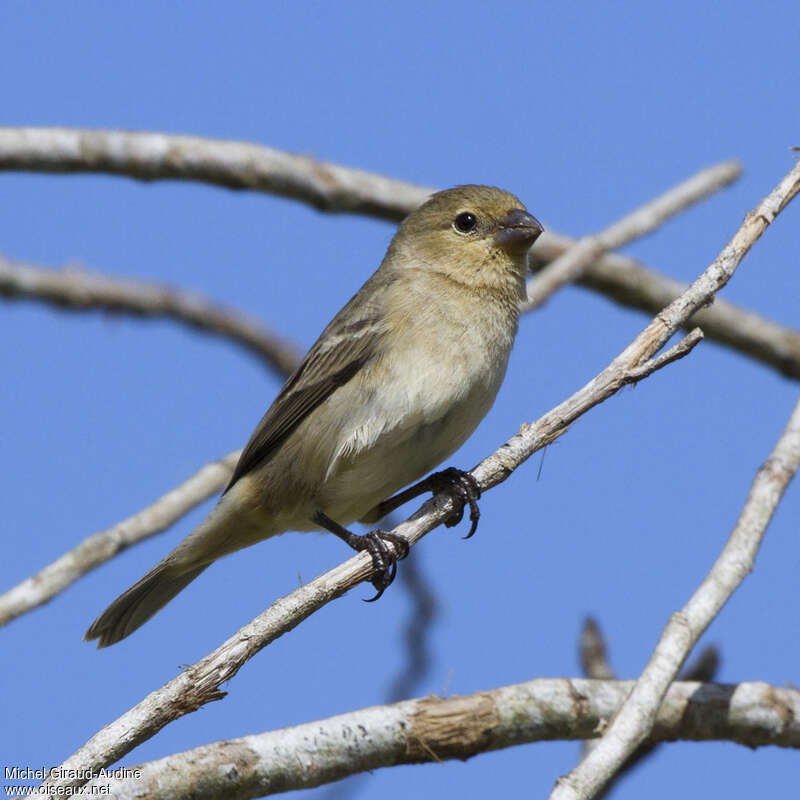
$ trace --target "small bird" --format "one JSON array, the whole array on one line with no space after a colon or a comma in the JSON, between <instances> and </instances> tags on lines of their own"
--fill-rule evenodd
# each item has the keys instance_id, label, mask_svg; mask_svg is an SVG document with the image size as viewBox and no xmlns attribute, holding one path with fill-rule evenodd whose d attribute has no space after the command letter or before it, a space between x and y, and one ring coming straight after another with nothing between
<instances>
[{"instance_id":1,"label":"small bird","mask_svg":"<svg viewBox=\"0 0 800 800\"><path fill-rule=\"evenodd\" d=\"M514 195L491 186L467 185L435 193L401 223L379 268L331 321L278 394L247 443L224 493L204 521L139 581L116 599L92 624L84 636L104 648L129 636L218 558L286 531L328 530L356 549L372 554L376 600L395 577L396 559L406 556L409 547L402 538L378 529L360 536L344 527L357 520L372 524L403 503L427 491L449 490L458 509L447 524L457 524L469 504L472 534L478 521L479 486L469 474L450 467L393 496L399 489L415 482L446 459L466 440L491 407L502 382L517 329L520 303L526 296L527 251L544 229ZM384 542L393 542L394 554Z\"/></svg>"}]
</instances>

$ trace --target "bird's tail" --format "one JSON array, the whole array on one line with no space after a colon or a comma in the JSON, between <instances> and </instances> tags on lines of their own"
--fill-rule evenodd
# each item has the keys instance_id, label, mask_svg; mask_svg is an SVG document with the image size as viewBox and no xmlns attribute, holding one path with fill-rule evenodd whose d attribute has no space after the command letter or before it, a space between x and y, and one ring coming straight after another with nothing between
<instances>
[{"instance_id":1,"label":"bird's tail","mask_svg":"<svg viewBox=\"0 0 800 800\"><path fill-rule=\"evenodd\" d=\"M158 564L143 577L115 600L91 625L84 636L85 641L98 639L98 648L107 647L128 636L143 624L205 570L207 563L184 572L179 572L165 560Z\"/></svg>"},{"instance_id":2,"label":"bird's tail","mask_svg":"<svg viewBox=\"0 0 800 800\"><path fill-rule=\"evenodd\" d=\"M107 647L128 636L142 625L205 570L216 559L273 535L284 528L270 526L271 521L250 500L248 479L246 475L225 493L203 522L170 553L141 579L113 602L90 627L84 637L86 641L98 639L98 647Z\"/></svg>"}]
</instances>

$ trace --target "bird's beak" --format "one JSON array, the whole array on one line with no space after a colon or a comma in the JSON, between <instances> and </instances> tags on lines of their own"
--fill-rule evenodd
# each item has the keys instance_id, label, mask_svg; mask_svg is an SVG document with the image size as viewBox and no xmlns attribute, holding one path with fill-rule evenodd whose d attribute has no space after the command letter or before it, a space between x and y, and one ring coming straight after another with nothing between
<instances>
[{"instance_id":1,"label":"bird's beak","mask_svg":"<svg viewBox=\"0 0 800 800\"><path fill-rule=\"evenodd\" d=\"M527 250L543 232L543 227L539 221L523 209L511 209L501 218L497 222L496 232L494 234L494 241L498 246L508 250Z\"/></svg>"}]
</instances>

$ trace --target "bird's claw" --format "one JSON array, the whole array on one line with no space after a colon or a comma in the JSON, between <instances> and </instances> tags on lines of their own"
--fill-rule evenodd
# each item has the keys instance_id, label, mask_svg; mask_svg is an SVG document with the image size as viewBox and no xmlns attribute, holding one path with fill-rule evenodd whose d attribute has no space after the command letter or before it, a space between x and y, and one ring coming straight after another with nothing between
<instances>
[{"instance_id":1,"label":"bird's claw","mask_svg":"<svg viewBox=\"0 0 800 800\"><path fill-rule=\"evenodd\" d=\"M465 507L468 503L470 510L470 531L462 538L467 539L473 536L476 531L480 515L480 510L477 502L481 496L481 490L477 481L471 473L451 467L431 476L440 485L437 490L450 492L455 508L452 514L444 524L448 527L453 527L462 521Z\"/></svg>"},{"instance_id":2,"label":"bird's claw","mask_svg":"<svg viewBox=\"0 0 800 800\"><path fill-rule=\"evenodd\" d=\"M397 561L405 558L409 552L409 545L405 538L390 532L378 529L363 535L364 548L371 554L373 565L373 574L371 582L377 591L376 596L363 600L367 602L373 602L379 599L395 578L397 570ZM387 541L393 543L395 550L393 554L386 546Z\"/></svg>"},{"instance_id":3,"label":"bird's claw","mask_svg":"<svg viewBox=\"0 0 800 800\"><path fill-rule=\"evenodd\" d=\"M362 535L354 534L318 509L312 516L312 520L322 528L332 533L341 539L350 547L358 552L367 551L372 558L373 572L370 580L377 591L376 596L365 602L373 602L381 597L386 588L391 585L396 575L397 561L406 557L409 552L409 542L400 535L380 529L374 530ZM393 551L386 547L388 541L394 546Z\"/></svg>"}]
</instances>

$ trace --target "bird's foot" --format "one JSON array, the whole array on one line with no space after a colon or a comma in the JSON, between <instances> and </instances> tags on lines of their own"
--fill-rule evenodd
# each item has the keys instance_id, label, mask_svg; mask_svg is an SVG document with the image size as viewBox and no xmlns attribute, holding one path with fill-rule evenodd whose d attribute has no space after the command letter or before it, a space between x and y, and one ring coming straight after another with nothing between
<instances>
[{"instance_id":1,"label":"bird's foot","mask_svg":"<svg viewBox=\"0 0 800 800\"><path fill-rule=\"evenodd\" d=\"M455 508L451 516L445 523L448 528L456 525L462 520L465 507L468 503L470 510L470 531L462 538L467 539L473 536L476 531L480 515L480 510L477 502L481 496L481 489L476 479L470 473L451 467L433 474L429 478L433 492L450 492Z\"/></svg>"},{"instance_id":2,"label":"bird's foot","mask_svg":"<svg viewBox=\"0 0 800 800\"><path fill-rule=\"evenodd\" d=\"M353 549L359 552L366 550L372 556L373 574L370 580L377 591L375 596L366 600L366 602L373 602L379 599L395 578L397 569L397 561L406 557L409 552L409 545L404 537L379 528L362 535L354 534L321 512L315 512L314 517L315 522L341 539ZM395 547L392 552L386 545L388 541Z\"/></svg>"},{"instance_id":3,"label":"bird's foot","mask_svg":"<svg viewBox=\"0 0 800 800\"><path fill-rule=\"evenodd\" d=\"M395 578L397 569L397 561L405 558L409 552L408 542L401 536L381 529L376 529L358 537L359 541L354 549L366 550L370 553L373 563L373 574L371 582L377 592L375 596L364 601L373 602L379 599ZM386 547L386 542L391 542L394 546L394 553Z\"/></svg>"}]
</instances>

